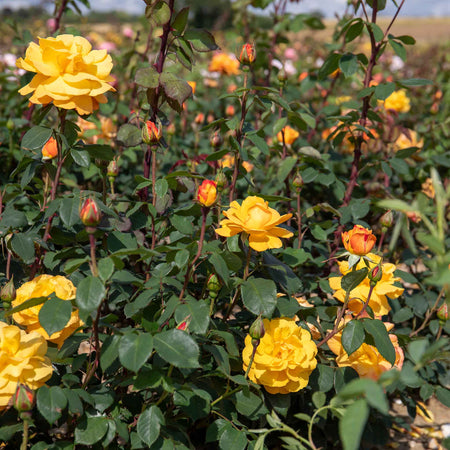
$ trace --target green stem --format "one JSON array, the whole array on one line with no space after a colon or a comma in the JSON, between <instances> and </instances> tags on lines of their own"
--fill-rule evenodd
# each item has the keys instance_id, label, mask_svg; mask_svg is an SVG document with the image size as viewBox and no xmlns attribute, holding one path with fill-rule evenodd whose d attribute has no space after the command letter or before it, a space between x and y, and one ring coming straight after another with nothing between
<instances>
[{"instance_id":1,"label":"green stem","mask_svg":"<svg viewBox=\"0 0 450 450\"><path fill-rule=\"evenodd\" d=\"M23 420L23 436L21 445L20 450L26 450L28 445L29 429L29 421L27 420Z\"/></svg>"},{"instance_id":2,"label":"green stem","mask_svg":"<svg viewBox=\"0 0 450 450\"><path fill-rule=\"evenodd\" d=\"M247 379L256 354L257 349L259 345L259 341L258 339L257 345L253 344L253 349L252 354L250 359L249 364L245 373L245 378Z\"/></svg>"},{"instance_id":3,"label":"green stem","mask_svg":"<svg viewBox=\"0 0 450 450\"><path fill-rule=\"evenodd\" d=\"M98 270L96 258L96 242L95 237L93 233L89 233L90 248L91 266L91 270L92 274L94 277L98 277Z\"/></svg>"}]
</instances>

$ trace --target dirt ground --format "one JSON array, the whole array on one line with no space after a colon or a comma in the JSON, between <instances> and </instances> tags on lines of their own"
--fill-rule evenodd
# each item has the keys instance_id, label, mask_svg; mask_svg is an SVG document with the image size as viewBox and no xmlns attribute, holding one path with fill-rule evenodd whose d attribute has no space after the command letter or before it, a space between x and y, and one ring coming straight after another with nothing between
<instances>
[{"instance_id":1,"label":"dirt ground","mask_svg":"<svg viewBox=\"0 0 450 450\"><path fill-rule=\"evenodd\" d=\"M412 449L417 450L436 450L445 449L440 444L444 438L450 437L450 409L441 404L437 399L431 398L426 405L432 415L433 421L427 421L418 414L413 422L409 416L405 406L401 403L394 403L393 410L407 422L411 425L411 430L401 429L391 429L392 444L388 447L398 450L408 450Z\"/></svg>"}]
</instances>

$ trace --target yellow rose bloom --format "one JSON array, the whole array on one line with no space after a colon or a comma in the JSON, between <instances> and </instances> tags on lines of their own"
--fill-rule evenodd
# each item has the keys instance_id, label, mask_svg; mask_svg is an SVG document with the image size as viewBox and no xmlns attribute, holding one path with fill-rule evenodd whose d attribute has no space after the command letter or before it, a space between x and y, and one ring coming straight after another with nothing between
<instances>
[{"instance_id":1,"label":"yellow rose bloom","mask_svg":"<svg viewBox=\"0 0 450 450\"><path fill-rule=\"evenodd\" d=\"M17 289L16 298L12 303L13 308L32 298L45 297L53 293L59 298L63 300L70 300L75 299L76 293L76 289L72 282L63 276L53 276L45 274L32 279L34 280L24 283L21 287ZM39 312L43 305L39 304L13 314L13 318L16 323L27 328L27 332L35 331L51 342L57 344L59 349L67 338L78 328L83 324L78 315L78 311L72 311L71 316L69 321L63 329L49 336L43 327L39 324Z\"/></svg>"},{"instance_id":2,"label":"yellow rose bloom","mask_svg":"<svg viewBox=\"0 0 450 450\"><path fill-rule=\"evenodd\" d=\"M342 335L341 331L328 340L328 345L331 351L337 355L336 362L339 367L351 367L363 378L370 378L374 380L378 379L382 373L395 367L401 369L404 359L404 353L398 343L397 336L389 333L389 337L394 347L396 355L396 360L393 366L383 357L375 346L364 343L354 352L349 356L344 349L341 342ZM341 323L347 323L351 320L351 316L347 316ZM389 323L384 323L388 331L394 327Z\"/></svg>"},{"instance_id":3,"label":"yellow rose bloom","mask_svg":"<svg viewBox=\"0 0 450 450\"><path fill-rule=\"evenodd\" d=\"M234 167L235 162L235 158L232 154L228 153L220 160L221 167L224 168L230 168ZM242 165L247 172L249 173L253 170L254 166L253 164L248 161L242 161Z\"/></svg>"},{"instance_id":4,"label":"yellow rose bloom","mask_svg":"<svg viewBox=\"0 0 450 450\"><path fill-rule=\"evenodd\" d=\"M408 129L406 133L401 133L394 143L393 146L394 151L396 152L400 150L412 147L416 147L421 148L423 147L423 139L418 139L417 133L413 130Z\"/></svg>"},{"instance_id":5,"label":"yellow rose bloom","mask_svg":"<svg viewBox=\"0 0 450 450\"><path fill-rule=\"evenodd\" d=\"M277 138L279 142L283 142L283 132L284 134L284 140L285 144L290 145L299 137L299 132L298 132L290 126L287 126L277 133Z\"/></svg>"},{"instance_id":6,"label":"yellow rose bloom","mask_svg":"<svg viewBox=\"0 0 450 450\"><path fill-rule=\"evenodd\" d=\"M242 232L249 234L249 246L256 251L262 251L273 248L280 248L282 245L280 238L289 238L293 236L293 233L277 226L292 217L292 214L286 214L282 216L275 210L268 206L268 202L257 196L250 196L245 199L241 205L236 201L231 202L229 210L222 212L228 219L223 219L220 224L222 228L216 229L216 233L225 237L230 237Z\"/></svg>"},{"instance_id":7,"label":"yellow rose bloom","mask_svg":"<svg viewBox=\"0 0 450 450\"><path fill-rule=\"evenodd\" d=\"M219 52L214 54L208 68L208 71L213 72L218 72L222 74L229 75L235 75L239 74L239 67L240 63L234 56L223 52Z\"/></svg>"},{"instance_id":8,"label":"yellow rose bloom","mask_svg":"<svg viewBox=\"0 0 450 450\"><path fill-rule=\"evenodd\" d=\"M21 95L33 94L29 100L35 104L47 104L53 102L55 106L65 109L75 109L80 115L89 114L98 108L98 103L106 103L105 92L115 89L108 83L114 80L110 73L113 65L112 60L105 50L91 50L91 45L88 40L82 37L66 34L55 37L39 38L39 45L33 42L27 47L25 59L19 58L16 63L17 67L36 74L29 84L18 90Z\"/></svg>"},{"instance_id":9,"label":"yellow rose bloom","mask_svg":"<svg viewBox=\"0 0 450 450\"><path fill-rule=\"evenodd\" d=\"M400 278L394 276L394 272L396 268L395 264L386 263L382 263L382 279L375 285L368 304L376 316L382 316L388 314L391 309L388 303L388 297L394 299L398 297L403 293L404 289L393 285L395 281L400 281ZM350 292L350 300L348 306L354 313L358 313L362 308L363 303L366 301L370 287L370 281L367 276L357 287ZM343 303L345 299L345 291L341 286L341 281L342 277L333 277L329 279L330 287L335 290L334 297ZM368 262L370 271L380 262L381 257L372 253L366 255L374 262ZM338 262L340 274L345 275L350 272L347 261ZM365 262L362 258L356 266L358 270L367 266Z\"/></svg>"},{"instance_id":10,"label":"yellow rose bloom","mask_svg":"<svg viewBox=\"0 0 450 450\"><path fill-rule=\"evenodd\" d=\"M400 113L407 113L410 109L410 99L408 98L404 89L399 90L395 91L388 97L384 101L384 105L385 109L389 110L394 110Z\"/></svg>"},{"instance_id":11,"label":"yellow rose bloom","mask_svg":"<svg viewBox=\"0 0 450 450\"><path fill-rule=\"evenodd\" d=\"M249 377L254 383L263 385L267 392L272 394L296 392L307 386L311 372L315 369L317 362L316 357L317 347L311 338L310 333L296 324L294 319L288 318L278 318L273 320L263 319L265 333L258 346L249 373ZM245 347L242 354L244 371L247 370L253 350L252 339L248 334L245 340Z\"/></svg>"},{"instance_id":12,"label":"yellow rose bloom","mask_svg":"<svg viewBox=\"0 0 450 450\"><path fill-rule=\"evenodd\" d=\"M45 356L47 349L47 343L44 338L35 332L27 333L16 326L0 322L0 410L4 409L14 394L18 383L21 383L34 390L40 387L51 377L53 370L50 359Z\"/></svg>"}]
</instances>

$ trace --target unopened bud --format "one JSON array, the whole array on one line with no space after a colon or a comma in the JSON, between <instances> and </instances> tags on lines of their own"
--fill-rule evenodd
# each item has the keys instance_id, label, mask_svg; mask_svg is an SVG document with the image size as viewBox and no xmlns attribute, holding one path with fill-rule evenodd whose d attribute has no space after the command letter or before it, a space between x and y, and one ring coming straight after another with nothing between
<instances>
[{"instance_id":1,"label":"unopened bud","mask_svg":"<svg viewBox=\"0 0 450 450\"><path fill-rule=\"evenodd\" d=\"M155 144L159 142L162 136L161 123L159 122L156 123L149 120L144 125L142 129L142 139L145 143L150 144Z\"/></svg>"},{"instance_id":2,"label":"unopened bud","mask_svg":"<svg viewBox=\"0 0 450 450\"><path fill-rule=\"evenodd\" d=\"M42 160L47 161L45 160L50 160L54 158L58 155L58 147L56 139L54 137L50 137L46 143L44 145L42 149Z\"/></svg>"},{"instance_id":3,"label":"unopened bud","mask_svg":"<svg viewBox=\"0 0 450 450\"><path fill-rule=\"evenodd\" d=\"M210 292L210 296L212 292L213 293L217 294L221 288L221 285L219 280L216 274L211 274L208 279L207 284L207 288Z\"/></svg>"},{"instance_id":4,"label":"unopened bud","mask_svg":"<svg viewBox=\"0 0 450 450\"><path fill-rule=\"evenodd\" d=\"M217 174L215 180L217 187L217 191L220 192L223 190L227 183L227 179L225 174L224 174L222 170L220 170Z\"/></svg>"},{"instance_id":5,"label":"unopened bud","mask_svg":"<svg viewBox=\"0 0 450 450\"><path fill-rule=\"evenodd\" d=\"M368 275L367 275L370 281L370 284L374 286L377 283L381 280L383 274L381 264L378 264L378 265L369 270Z\"/></svg>"},{"instance_id":6,"label":"unopened bud","mask_svg":"<svg viewBox=\"0 0 450 450\"><path fill-rule=\"evenodd\" d=\"M203 180L202 184L199 187L197 193L197 201L203 206L208 208L216 202L217 198L217 187L215 181L209 180Z\"/></svg>"},{"instance_id":7,"label":"unopened bud","mask_svg":"<svg viewBox=\"0 0 450 450\"><path fill-rule=\"evenodd\" d=\"M231 117L235 115L235 109L233 105L228 105L225 112L228 117Z\"/></svg>"},{"instance_id":8,"label":"unopened bud","mask_svg":"<svg viewBox=\"0 0 450 450\"><path fill-rule=\"evenodd\" d=\"M210 139L210 144L213 146L211 147L217 148L221 146L223 142L223 139L219 131L215 131L213 135L212 135Z\"/></svg>"},{"instance_id":9,"label":"unopened bud","mask_svg":"<svg viewBox=\"0 0 450 450\"><path fill-rule=\"evenodd\" d=\"M241 64L250 65L253 63L256 57L256 52L254 44L247 43L243 45L243 46L240 53L239 60Z\"/></svg>"},{"instance_id":10,"label":"unopened bud","mask_svg":"<svg viewBox=\"0 0 450 450\"><path fill-rule=\"evenodd\" d=\"M35 402L35 396L34 391L25 385L18 383L15 393L13 397L13 402L14 408L19 412L21 419L27 418L31 418L31 411L33 410Z\"/></svg>"},{"instance_id":11,"label":"unopened bud","mask_svg":"<svg viewBox=\"0 0 450 450\"><path fill-rule=\"evenodd\" d=\"M183 321L175 328L183 331L188 331L189 324L191 319L191 315L188 315L187 317L183 319Z\"/></svg>"},{"instance_id":12,"label":"unopened bud","mask_svg":"<svg viewBox=\"0 0 450 450\"><path fill-rule=\"evenodd\" d=\"M12 130L13 130L15 126L14 122L11 118L9 119L8 120L6 124L7 129L11 131Z\"/></svg>"},{"instance_id":13,"label":"unopened bud","mask_svg":"<svg viewBox=\"0 0 450 450\"><path fill-rule=\"evenodd\" d=\"M437 316L441 324L444 324L448 319L448 305L445 301L438 310L437 312Z\"/></svg>"},{"instance_id":14,"label":"unopened bud","mask_svg":"<svg viewBox=\"0 0 450 450\"><path fill-rule=\"evenodd\" d=\"M201 112L197 114L194 120L195 123L199 125L203 124L203 123L205 119L205 115Z\"/></svg>"},{"instance_id":15,"label":"unopened bud","mask_svg":"<svg viewBox=\"0 0 450 450\"><path fill-rule=\"evenodd\" d=\"M249 334L253 340L259 340L263 338L265 334L265 329L262 317L258 315L258 317L253 323L250 327L249 332Z\"/></svg>"},{"instance_id":16,"label":"unopened bud","mask_svg":"<svg viewBox=\"0 0 450 450\"><path fill-rule=\"evenodd\" d=\"M300 190L303 186L304 183L302 178L300 174L298 172L294 179L292 183L294 188L297 190Z\"/></svg>"},{"instance_id":17,"label":"unopened bud","mask_svg":"<svg viewBox=\"0 0 450 450\"><path fill-rule=\"evenodd\" d=\"M0 297L3 302L5 302L10 303L16 299L16 291L13 280L13 277L1 288L0 293Z\"/></svg>"},{"instance_id":18,"label":"unopened bud","mask_svg":"<svg viewBox=\"0 0 450 450\"><path fill-rule=\"evenodd\" d=\"M214 121L215 119L214 115L211 113L209 113L206 119L208 124Z\"/></svg>"},{"instance_id":19,"label":"unopened bud","mask_svg":"<svg viewBox=\"0 0 450 450\"><path fill-rule=\"evenodd\" d=\"M107 169L107 176L110 177L115 178L119 174L119 170L118 166L117 161L118 160L114 159L113 160L109 162Z\"/></svg>"},{"instance_id":20,"label":"unopened bud","mask_svg":"<svg viewBox=\"0 0 450 450\"><path fill-rule=\"evenodd\" d=\"M278 73L277 77L279 82L282 83L284 83L287 79L288 78L287 75L286 70L285 72L284 68L281 68Z\"/></svg>"},{"instance_id":21,"label":"unopened bud","mask_svg":"<svg viewBox=\"0 0 450 450\"><path fill-rule=\"evenodd\" d=\"M379 222L382 226L383 227L389 228L393 225L394 219L393 212L390 210L383 214L379 220Z\"/></svg>"},{"instance_id":22,"label":"unopened bud","mask_svg":"<svg viewBox=\"0 0 450 450\"><path fill-rule=\"evenodd\" d=\"M98 206L94 198L89 198L85 200L85 201L81 209L80 214L80 218L82 222L86 227L86 231L89 233L93 233L101 220L102 214L98 207Z\"/></svg>"}]
</instances>

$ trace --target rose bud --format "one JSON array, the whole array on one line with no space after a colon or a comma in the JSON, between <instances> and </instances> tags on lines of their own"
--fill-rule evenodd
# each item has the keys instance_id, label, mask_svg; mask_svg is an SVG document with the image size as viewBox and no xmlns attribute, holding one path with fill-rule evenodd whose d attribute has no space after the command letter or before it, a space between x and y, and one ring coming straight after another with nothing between
<instances>
[{"instance_id":1,"label":"rose bud","mask_svg":"<svg viewBox=\"0 0 450 450\"><path fill-rule=\"evenodd\" d=\"M207 288L209 292L211 297L216 297L221 287L220 281L219 280L216 274L211 274L208 279L207 282Z\"/></svg>"},{"instance_id":2,"label":"rose bud","mask_svg":"<svg viewBox=\"0 0 450 450\"><path fill-rule=\"evenodd\" d=\"M197 194L197 200L201 205L205 207L209 207L213 205L217 198L217 185L215 181L209 180L204 180L198 189Z\"/></svg>"},{"instance_id":3,"label":"rose bud","mask_svg":"<svg viewBox=\"0 0 450 450\"><path fill-rule=\"evenodd\" d=\"M376 241L376 237L372 234L372 230L369 230L359 225L355 225L353 229L347 232L342 232L342 240L345 248L349 253L354 254L359 256L363 256L370 252L374 246Z\"/></svg>"},{"instance_id":4,"label":"rose bud","mask_svg":"<svg viewBox=\"0 0 450 450\"><path fill-rule=\"evenodd\" d=\"M107 171L107 176L111 178L111 177L114 178L119 174L119 170L118 166L117 161L118 160L114 159L108 164Z\"/></svg>"},{"instance_id":5,"label":"rose bud","mask_svg":"<svg viewBox=\"0 0 450 450\"><path fill-rule=\"evenodd\" d=\"M223 138L222 137L218 131L215 131L213 135L212 135L210 139L210 144L213 146L211 147L217 148L221 146L223 142Z\"/></svg>"},{"instance_id":6,"label":"rose bud","mask_svg":"<svg viewBox=\"0 0 450 450\"><path fill-rule=\"evenodd\" d=\"M381 264L378 264L378 265L374 267L370 270L369 271L367 276L368 276L371 285L375 286L375 284L379 282L382 278L383 273L382 272L382 268Z\"/></svg>"},{"instance_id":7,"label":"rose bud","mask_svg":"<svg viewBox=\"0 0 450 450\"><path fill-rule=\"evenodd\" d=\"M256 57L256 53L255 46L252 44L247 43L243 45L243 46L240 53L239 60L241 64L250 65L253 63Z\"/></svg>"},{"instance_id":8,"label":"rose bud","mask_svg":"<svg viewBox=\"0 0 450 450\"><path fill-rule=\"evenodd\" d=\"M225 112L228 117L231 117L235 115L235 109L233 105L228 105Z\"/></svg>"},{"instance_id":9,"label":"rose bud","mask_svg":"<svg viewBox=\"0 0 450 450\"><path fill-rule=\"evenodd\" d=\"M142 139L145 143L150 144L155 144L159 142L162 136L162 134L161 125L159 121L156 125L153 121L148 120L144 125L142 129Z\"/></svg>"},{"instance_id":10,"label":"rose bud","mask_svg":"<svg viewBox=\"0 0 450 450\"><path fill-rule=\"evenodd\" d=\"M16 291L13 280L13 277L1 288L0 293L0 297L3 302L5 302L10 303L16 299Z\"/></svg>"},{"instance_id":11,"label":"rose bud","mask_svg":"<svg viewBox=\"0 0 450 450\"><path fill-rule=\"evenodd\" d=\"M203 124L205 117L204 113L201 113L201 112L197 114L194 120L194 124L195 123L199 125Z\"/></svg>"},{"instance_id":12,"label":"rose bud","mask_svg":"<svg viewBox=\"0 0 450 450\"><path fill-rule=\"evenodd\" d=\"M300 190L303 186L304 183L302 178L300 174L298 172L294 179L292 183L294 188L297 190Z\"/></svg>"},{"instance_id":13,"label":"rose bud","mask_svg":"<svg viewBox=\"0 0 450 450\"><path fill-rule=\"evenodd\" d=\"M218 190L220 193L226 185L227 183L227 178L225 174L224 174L222 170L220 170L217 174L215 179L217 191Z\"/></svg>"},{"instance_id":14,"label":"rose bud","mask_svg":"<svg viewBox=\"0 0 450 450\"><path fill-rule=\"evenodd\" d=\"M445 323L448 319L448 305L445 301L438 310L437 312L437 316L441 324L445 324Z\"/></svg>"},{"instance_id":15,"label":"rose bud","mask_svg":"<svg viewBox=\"0 0 450 450\"><path fill-rule=\"evenodd\" d=\"M58 147L56 139L54 137L50 137L46 143L44 145L42 149L42 160L46 161L55 158L58 154Z\"/></svg>"},{"instance_id":16,"label":"rose bud","mask_svg":"<svg viewBox=\"0 0 450 450\"><path fill-rule=\"evenodd\" d=\"M19 413L22 419L26 418L30 418L32 409L34 408L35 400L35 395L33 390L23 384L19 383L17 386L15 393L13 397L13 403L14 407Z\"/></svg>"},{"instance_id":17,"label":"rose bud","mask_svg":"<svg viewBox=\"0 0 450 450\"><path fill-rule=\"evenodd\" d=\"M389 228L393 225L394 219L393 212L390 210L383 214L379 220L379 224L380 223L382 227Z\"/></svg>"},{"instance_id":18,"label":"rose bud","mask_svg":"<svg viewBox=\"0 0 450 450\"><path fill-rule=\"evenodd\" d=\"M85 200L85 201L81 209L80 214L80 218L82 222L86 227L86 231L89 233L93 233L101 220L102 214L98 207L98 206L94 198L89 198Z\"/></svg>"}]
</instances>

